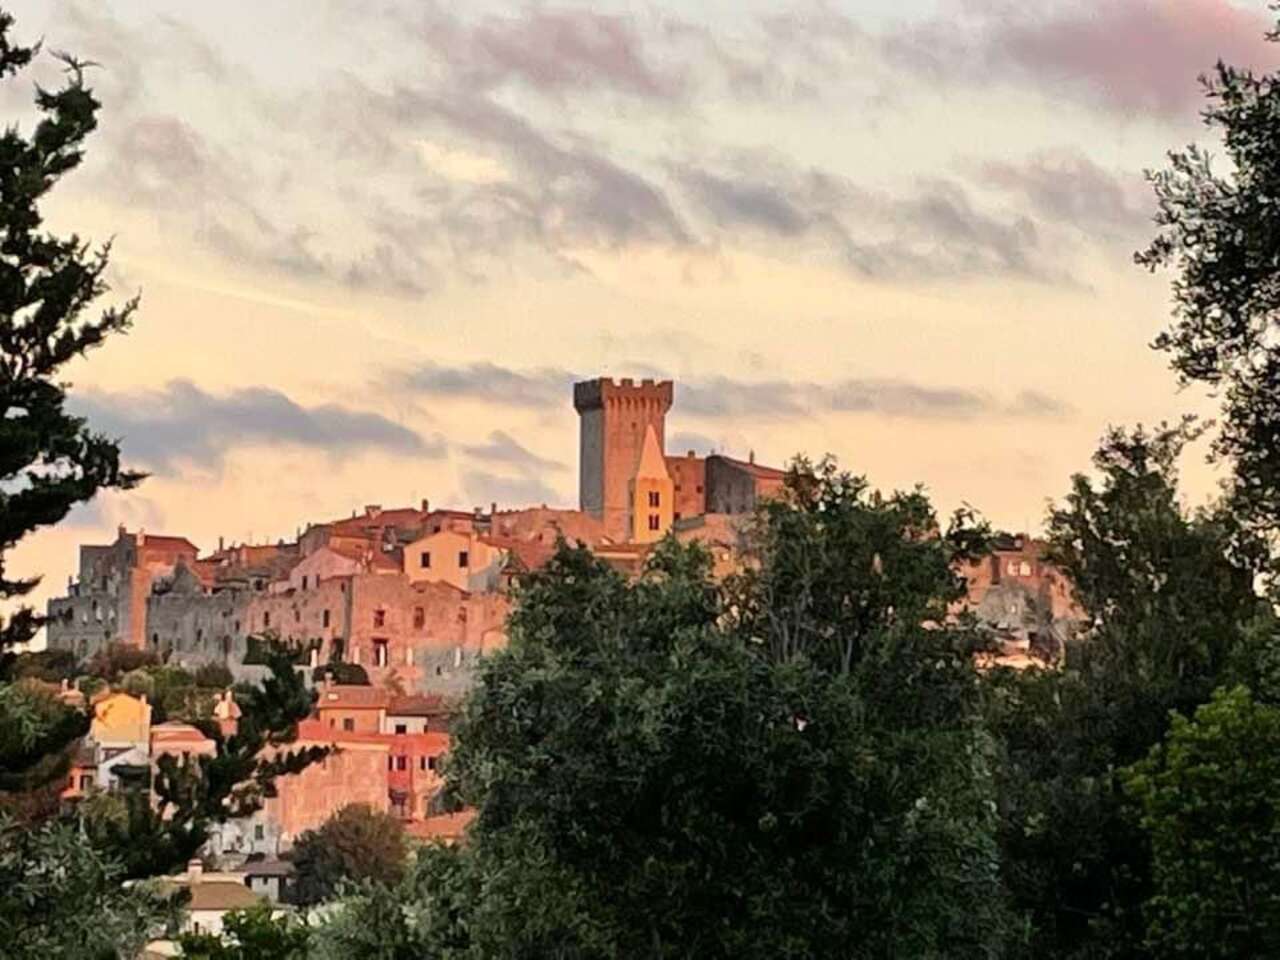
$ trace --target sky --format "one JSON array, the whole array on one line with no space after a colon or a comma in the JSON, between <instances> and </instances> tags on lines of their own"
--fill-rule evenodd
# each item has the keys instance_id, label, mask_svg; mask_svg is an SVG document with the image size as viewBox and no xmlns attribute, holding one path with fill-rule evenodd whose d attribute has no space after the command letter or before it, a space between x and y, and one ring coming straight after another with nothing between
<instances>
[{"instance_id":1,"label":"sky","mask_svg":"<svg viewBox=\"0 0 1280 960\"><path fill-rule=\"evenodd\" d=\"M1151 237L1153 202L1142 172L1161 166L1167 151L1205 138L1197 76L1218 60L1273 70L1280 47L1264 43L1266 4L1207 0L830 0L548 4L406 0L287 0L178 4L156 0L8 0L18 39L45 41L38 65L0 86L5 120L30 130L33 83L57 83L56 50L83 57L103 108L83 166L58 186L44 209L50 229L113 242L110 303L142 293L134 328L66 370L74 409L121 442L129 463L151 474L136 491L105 494L17 548L9 572L47 575L34 600L62 591L80 543L111 541L119 524L194 540L269 542L370 504L576 505L577 428L569 384L595 375L674 378L669 451L723 452L783 465L793 454L832 455L885 490L924 484L944 512L968 503L1001 528L1036 531L1110 424L1153 423L1212 405L1178 384L1149 344L1169 314L1169 276L1147 274L1131 258ZM1212 472L1196 458L1185 468L1189 499L1211 494Z\"/></svg>"}]
</instances>

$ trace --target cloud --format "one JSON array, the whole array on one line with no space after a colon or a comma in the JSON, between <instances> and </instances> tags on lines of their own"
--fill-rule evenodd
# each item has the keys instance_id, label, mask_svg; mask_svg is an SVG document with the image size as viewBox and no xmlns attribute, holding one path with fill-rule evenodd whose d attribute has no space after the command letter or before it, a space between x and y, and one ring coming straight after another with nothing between
<instances>
[{"instance_id":1,"label":"cloud","mask_svg":"<svg viewBox=\"0 0 1280 960\"><path fill-rule=\"evenodd\" d=\"M92 429L121 439L126 460L161 471L172 471L182 460L206 467L217 467L226 453L239 446L286 445L322 450L335 454L376 451L414 458L435 459L445 456L445 445L439 437L428 440L379 414L332 404L305 407L278 391L260 387L240 389L221 395L210 394L187 380L172 380L161 390L133 393L117 393L91 390L73 393L68 404L78 415L86 416Z\"/></svg>"},{"instance_id":2,"label":"cloud","mask_svg":"<svg viewBox=\"0 0 1280 960\"><path fill-rule=\"evenodd\" d=\"M426 362L412 369L393 374L393 378L406 389L425 397L480 400L517 407L545 408L562 404L572 395L574 382L583 378L553 367L543 367L532 370L516 370L491 363L474 363L459 367L447 367L437 363Z\"/></svg>"},{"instance_id":3,"label":"cloud","mask_svg":"<svg viewBox=\"0 0 1280 960\"><path fill-rule=\"evenodd\" d=\"M495 474L480 470L468 470L463 473L463 482L465 493L471 501L480 504L487 502L513 504L537 504L560 505L570 503L572 499L549 486L537 474L524 474L513 476Z\"/></svg>"},{"instance_id":4,"label":"cloud","mask_svg":"<svg viewBox=\"0 0 1280 960\"><path fill-rule=\"evenodd\" d=\"M1037 281L1059 283L1068 280L1043 247L1036 224L1020 213L1002 216L980 209L967 188L957 181L938 178L919 181L898 196L870 191L841 176L815 167L803 168L772 156L738 155L716 170L685 164L676 166L673 173L696 205L706 212L721 231L738 235L754 233L776 247L776 241L810 242L813 254L823 253L857 276L881 281L938 279L1012 275Z\"/></svg>"},{"instance_id":5,"label":"cloud","mask_svg":"<svg viewBox=\"0 0 1280 960\"><path fill-rule=\"evenodd\" d=\"M491 16L469 25L434 8L428 13L426 25L420 35L436 56L448 63L452 71L466 86L488 88L511 82L544 93L563 94L603 88L643 98L664 100L678 97L686 85L679 74L656 62L634 17L604 14L585 9L530 9L517 16Z\"/></svg>"},{"instance_id":6,"label":"cloud","mask_svg":"<svg viewBox=\"0 0 1280 960\"><path fill-rule=\"evenodd\" d=\"M944 385L932 385L894 378L849 378L825 383L785 379L752 380L723 376L675 378L673 412L682 417L712 421L749 418L783 420L826 412L864 413L912 419L964 419L982 416L1060 417L1071 413L1070 405L1035 390L1025 390L1010 404L983 391ZM570 409L572 401L572 382L580 378L558 369L518 370L487 363L458 367L428 364L414 371L397 375L405 388L436 399L461 399L544 409ZM692 439L695 450L714 445L705 436L694 434L673 441L672 449L683 450ZM659 379L673 379L670 374L646 367L642 374ZM500 447L491 435L489 444L482 449Z\"/></svg>"},{"instance_id":7,"label":"cloud","mask_svg":"<svg viewBox=\"0 0 1280 960\"><path fill-rule=\"evenodd\" d=\"M475 459L514 466L526 470L540 470L565 471L565 465L561 462L540 457L522 445L508 434L502 431L494 431L489 434L487 442L480 445L462 446L462 452Z\"/></svg>"},{"instance_id":8,"label":"cloud","mask_svg":"<svg viewBox=\"0 0 1280 960\"><path fill-rule=\"evenodd\" d=\"M1150 226L1154 211L1149 187L1136 175L1126 179L1106 171L1080 152L1072 149L1038 153L1024 162L988 161L977 166L976 175L980 181L1014 195L1045 219L1066 223L1088 231L1101 230L1128 233Z\"/></svg>"},{"instance_id":9,"label":"cloud","mask_svg":"<svg viewBox=\"0 0 1280 960\"><path fill-rule=\"evenodd\" d=\"M717 448L716 442L709 437L699 433L680 431L668 435L666 439L667 443L668 453L672 455L681 455L690 451L699 456L706 456L714 452Z\"/></svg>"},{"instance_id":10,"label":"cloud","mask_svg":"<svg viewBox=\"0 0 1280 960\"><path fill-rule=\"evenodd\" d=\"M1273 25L1259 4L1251 9L1226 0L1113 0L1100 4L1059 3L1046 1L1014 4L1008 0L963 0L943 18L894 31L882 37L882 48L891 61L937 80L963 79L970 83L989 82L993 75L1036 84L1055 97L1072 94L1125 115L1148 114L1191 119L1202 95L1195 77L1211 69L1218 58L1240 66L1259 66L1275 62L1274 50L1266 46L1263 36Z\"/></svg>"}]
</instances>

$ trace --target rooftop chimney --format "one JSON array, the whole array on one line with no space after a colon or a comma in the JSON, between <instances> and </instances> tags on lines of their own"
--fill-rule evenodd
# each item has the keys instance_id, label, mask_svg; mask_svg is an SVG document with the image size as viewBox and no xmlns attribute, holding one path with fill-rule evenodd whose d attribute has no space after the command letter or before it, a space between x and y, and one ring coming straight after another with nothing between
<instances>
[{"instance_id":1,"label":"rooftop chimney","mask_svg":"<svg viewBox=\"0 0 1280 960\"><path fill-rule=\"evenodd\" d=\"M491 509L490 513L492 517L497 515L498 509L496 501L491 502Z\"/></svg>"},{"instance_id":2,"label":"rooftop chimney","mask_svg":"<svg viewBox=\"0 0 1280 960\"><path fill-rule=\"evenodd\" d=\"M371 518L375 518L379 516L382 510L381 506L377 504L365 505L366 515Z\"/></svg>"},{"instance_id":3,"label":"rooftop chimney","mask_svg":"<svg viewBox=\"0 0 1280 960\"><path fill-rule=\"evenodd\" d=\"M430 509L429 505L429 501L427 498L423 498L421 502L421 513L428 513Z\"/></svg>"},{"instance_id":4,"label":"rooftop chimney","mask_svg":"<svg viewBox=\"0 0 1280 960\"><path fill-rule=\"evenodd\" d=\"M219 535L218 542L218 549L219 553L224 552L224 537Z\"/></svg>"},{"instance_id":5,"label":"rooftop chimney","mask_svg":"<svg viewBox=\"0 0 1280 960\"><path fill-rule=\"evenodd\" d=\"M755 464L755 455L754 450L749 450L749 458L748 462L751 464Z\"/></svg>"}]
</instances>

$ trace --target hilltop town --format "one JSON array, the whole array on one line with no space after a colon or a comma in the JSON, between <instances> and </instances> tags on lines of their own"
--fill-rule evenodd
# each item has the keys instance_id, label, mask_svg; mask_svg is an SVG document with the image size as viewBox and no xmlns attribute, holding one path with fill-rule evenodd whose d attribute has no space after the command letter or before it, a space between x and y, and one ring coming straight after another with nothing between
<instances>
[{"instance_id":1,"label":"hilltop town","mask_svg":"<svg viewBox=\"0 0 1280 960\"><path fill-rule=\"evenodd\" d=\"M242 681L261 677L255 647L268 635L297 648L305 675L320 691L314 717L300 726L298 745L339 745L342 752L278 784L278 794L251 818L222 825L211 844L213 856L230 863L273 862L304 831L314 829L347 804L362 803L393 813L418 837L455 837L466 817L444 813L438 802L440 761L448 749L451 716L481 657L504 646L513 580L549 561L559 538L581 544L626 575L637 574L653 545L667 535L705 545L719 575L734 570L743 519L783 487L785 471L746 459L665 450L665 422L676 396L673 382L598 379L575 384L572 400L580 418L580 493L578 509L492 504L489 509L457 510L424 502L414 507L368 506L346 518L309 524L293 543L224 544L205 555L186 537L120 529L113 544L81 546L79 578L48 605L48 645L83 660L123 646L189 670L220 663ZM964 571L970 585L968 606L1004 641L1004 663L1023 664L1053 655L1076 613L1065 580L1043 560L1043 544L1023 536L998 537L993 554ZM63 798L72 802L95 789L111 790L164 754L208 755L214 745L192 725L171 721L154 724L147 699L117 690L93 702L93 725L71 772ZM238 709L229 691L214 706L217 721L233 730Z\"/></svg>"}]
</instances>

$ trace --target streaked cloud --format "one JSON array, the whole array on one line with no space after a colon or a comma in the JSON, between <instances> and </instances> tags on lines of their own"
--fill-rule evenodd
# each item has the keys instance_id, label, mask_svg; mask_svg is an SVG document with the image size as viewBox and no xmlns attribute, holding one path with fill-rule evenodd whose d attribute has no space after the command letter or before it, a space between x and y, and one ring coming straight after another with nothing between
<instances>
[{"instance_id":1,"label":"streaked cloud","mask_svg":"<svg viewBox=\"0 0 1280 960\"><path fill-rule=\"evenodd\" d=\"M527 471L540 470L554 471L558 472L566 469L562 462L538 456L505 431L495 430L490 433L487 441L483 444L461 446L462 452L473 459L520 468Z\"/></svg>"},{"instance_id":2,"label":"streaked cloud","mask_svg":"<svg viewBox=\"0 0 1280 960\"><path fill-rule=\"evenodd\" d=\"M1036 390L1022 390L1011 403L983 391L943 385L922 384L896 378L851 378L825 383L797 380L752 380L726 376L674 376L647 366L641 373L647 377L676 380L673 414L693 419L778 421L820 413L862 413L898 418L937 419L965 419L980 416L1061 417L1071 413L1071 405ZM572 398L571 385L578 378L560 369L521 370L489 364L449 367L433 363L398 375L397 381L424 398L468 400L546 410L569 409ZM472 450L501 450L506 448L491 435L489 444ZM705 448L711 443L704 437L695 437L694 448ZM684 440L671 448L683 450Z\"/></svg>"},{"instance_id":3,"label":"streaked cloud","mask_svg":"<svg viewBox=\"0 0 1280 960\"><path fill-rule=\"evenodd\" d=\"M447 452L442 438L426 438L380 414L335 404L304 406L277 390L261 387L245 388L222 394L209 393L187 380L173 380L161 389L122 393L91 390L73 392L69 405L78 415L85 416L96 431L123 439L123 450L128 462L163 472L173 472L182 461L215 468L227 452L235 448L258 446L297 446L338 454L374 451L424 459L441 459Z\"/></svg>"}]
</instances>

